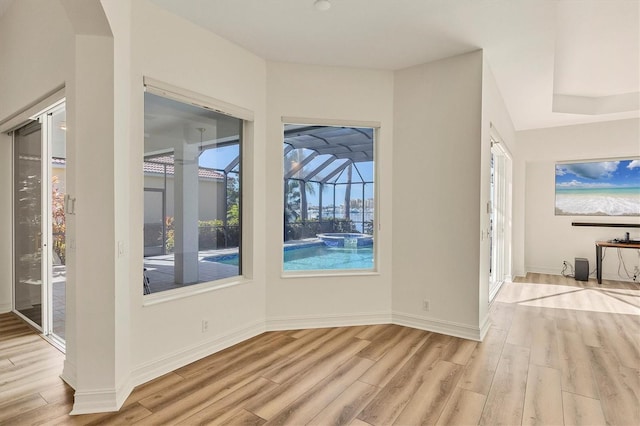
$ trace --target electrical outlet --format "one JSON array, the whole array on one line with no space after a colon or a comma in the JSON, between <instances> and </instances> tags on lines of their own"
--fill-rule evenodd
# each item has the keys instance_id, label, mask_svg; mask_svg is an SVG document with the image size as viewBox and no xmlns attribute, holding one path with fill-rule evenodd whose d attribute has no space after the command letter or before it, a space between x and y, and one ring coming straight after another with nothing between
<instances>
[{"instance_id":1,"label":"electrical outlet","mask_svg":"<svg viewBox=\"0 0 640 426\"><path fill-rule=\"evenodd\" d=\"M424 299L423 302L423 310L428 312L430 309L430 301L428 299Z\"/></svg>"},{"instance_id":2,"label":"electrical outlet","mask_svg":"<svg viewBox=\"0 0 640 426\"><path fill-rule=\"evenodd\" d=\"M204 319L202 321L202 332L204 333L208 331L209 327L209 325L208 320Z\"/></svg>"}]
</instances>

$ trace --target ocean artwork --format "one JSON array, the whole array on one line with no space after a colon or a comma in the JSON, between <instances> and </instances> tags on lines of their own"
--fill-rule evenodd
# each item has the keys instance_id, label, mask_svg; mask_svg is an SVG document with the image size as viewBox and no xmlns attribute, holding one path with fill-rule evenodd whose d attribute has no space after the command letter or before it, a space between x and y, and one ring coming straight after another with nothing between
<instances>
[{"instance_id":1,"label":"ocean artwork","mask_svg":"<svg viewBox=\"0 0 640 426\"><path fill-rule=\"evenodd\" d=\"M620 216L640 216L640 159L627 159L625 160L584 162L578 163L557 163L555 169L555 215Z\"/></svg>"}]
</instances>

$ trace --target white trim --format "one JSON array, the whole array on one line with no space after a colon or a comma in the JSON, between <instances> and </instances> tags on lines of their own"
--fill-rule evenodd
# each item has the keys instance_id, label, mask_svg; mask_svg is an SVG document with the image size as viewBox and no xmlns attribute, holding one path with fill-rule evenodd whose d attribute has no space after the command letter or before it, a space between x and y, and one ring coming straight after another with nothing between
<instances>
[{"instance_id":1,"label":"white trim","mask_svg":"<svg viewBox=\"0 0 640 426\"><path fill-rule=\"evenodd\" d=\"M162 291L143 296L143 306L151 306L197 295L209 292L220 290L227 288L251 283L253 281L240 276L236 276L226 279L200 283L187 286L186 287Z\"/></svg>"},{"instance_id":2,"label":"white trim","mask_svg":"<svg viewBox=\"0 0 640 426\"><path fill-rule=\"evenodd\" d=\"M263 321L256 321L243 327L238 328L228 333L218 336L207 341L186 347L158 359L146 362L132 369L130 379L131 383L136 386L175 370L181 367L261 334L266 331Z\"/></svg>"},{"instance_id":3,"label":"white trim","mask_svg":"<svg viewBox=\"0 0 640 426\"><path fill-rule=\"evenodd\" d=\"M316 328L335 327L341 327L380 324L391 324L391 314L388 312L375 312L373 313L339 314L327 315L294 316L269 318L266 322L266 331L273 331Z\"/></svg>"},{"instance_id":4,"label":"white trim","mask_svg":"<svg viewBox=\"0 0 640 426\"><path fill-rule=\"evenodd\" d=\"M63 365L63 371L60 376L61 379L72 388L76 389L77 385L76 366L70 363L65 355L65 359Z\"/></svg>"},{"instance_id":5,"label":"white trim","mask_svg":"<svg viewBox=\"0 0 640 426\"><path fill-rule=\"evenodd\" d=\"M487 314L484 318L481 324L480 329L480 337L479 341L483 341L491 326L492 324L489 315Z\"/></svg>"},{"instance_id":6,"label":"white trim","mask_svg":"<svg viewBox=\"0 0 640 426\"><path fill-rule=\"evenodd\" d=\"M34 116L40 115L45 111L51 109L64 100L65 96L65 87L62 85L21 109L15 113L1 120L0 121L0 133L5 132L10 132L20 127L30 120Z\"/></svg>"},{"instance_id":7,"label":"white trim","mask_svg":"<svg viewBox=\"0 0 640 426\"><path fill-rule=\"evenodd\" d=\"M332 278L336 277L359 276L380 276L381 274L376 270L353 270L344 269L340 270L317 270L295 271L281 271L280 278L284 279L297 278L313 278L330 277Z\"/></svg>"},{"instance_id":8,"label":"white trim","mask_svg":"<svg viewBox=\"0 0 640 426\"><path fill-rule=\"evenodd\" d=\"M493 287L492 288L490 284L489 295L489 301L492 302L499 291L506 280L506 279L501 281Z\"/></svg>"},{"instance_id":9,"label":"white trim","mask_svg":"<svg viewBox=\"0 0 640 426\"><path fill-rule=\"evenodd\" d=\"M378 129L381 127L381 123L376 121L349 120L341 119L313 118L305 117L282 116L281 119L283 124L308 125L334 126L341 127L371 128Z\"/></svg>"},{"instance_id":10,"label":"white trim","mask_svg":"<svg viewBox=\"0 0 640 426\"><path fill-rule=\"evenodd\" d=\"M87 391L76 391L74 395L74 404L72 410L69 414L74 415L119 411L119 409L117 393L115 388L108 388L106 389L99 389Z\"/></svg>"},{"instance_id":11,"label":"white trim","mask_svg":"<svg viewBox=\"0 0 640 426\"><path fill-rule=\"evenodd\" d=\"M415 328L419 329L471 340L481 341L489 327L484 323L482 328L448 321L422 317L416 315L398 312L392 312L392 320L393 324Z\"/></svg>"},{"instance_id":12,"label":"white trim","mask_svg":"<svg viewBox=\"0 0 640 426\"><path fill-rule=\"evenodd\" d=\"M247 121L254 121L254 114L251 110L211 97L163 82L144 76L143 83L147 92L164 97L217 112L225 115L229 115Z\"/></svg>"}]
</instances>

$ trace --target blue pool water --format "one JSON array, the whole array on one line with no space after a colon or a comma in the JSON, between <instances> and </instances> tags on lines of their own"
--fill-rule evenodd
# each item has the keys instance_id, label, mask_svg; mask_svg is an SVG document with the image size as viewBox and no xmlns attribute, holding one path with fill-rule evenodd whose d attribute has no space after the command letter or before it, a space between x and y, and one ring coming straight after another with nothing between
<instances>
[{"instance_id":1,"label":"blue pool water","mask_svg":"<svg viewBox=\"0 0 640 426\"><path fill-rule=\"evenodd\" d=\"M284 271L332 270L373 269L373 247L363 247L355 249L350 249L327 247L323 245L312 245L314 246L294 247L287 247L284 252ZM227 256L222 258L213 256L203 259L207 261L236 265L238 264L238 258L235 254L233 257Z\"/></svg>"}]
</instances>

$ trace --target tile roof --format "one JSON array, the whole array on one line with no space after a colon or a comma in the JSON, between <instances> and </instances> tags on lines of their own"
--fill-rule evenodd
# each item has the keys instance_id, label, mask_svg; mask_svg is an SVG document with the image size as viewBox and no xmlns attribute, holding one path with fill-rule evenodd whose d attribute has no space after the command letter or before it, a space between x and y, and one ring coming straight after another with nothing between
<instances>
[{"instance_id":1,"label":"tile roof","mask_svg":"<svg viewBox=\"0 0 640 426\"><path fill-rule=\"evenodd\" d=\"M152 159L154 161L145 161L143 167L144 173L161 174L165 173L165 166L167 175L174 175L175 172L173 162L173 157L169 156L162 157L156 157ZM220 180L224 179L224 175L217 171L206 168L199 168L198 174L200 178L212 179L216 179Z\"/></svg>"}]
</instances>

